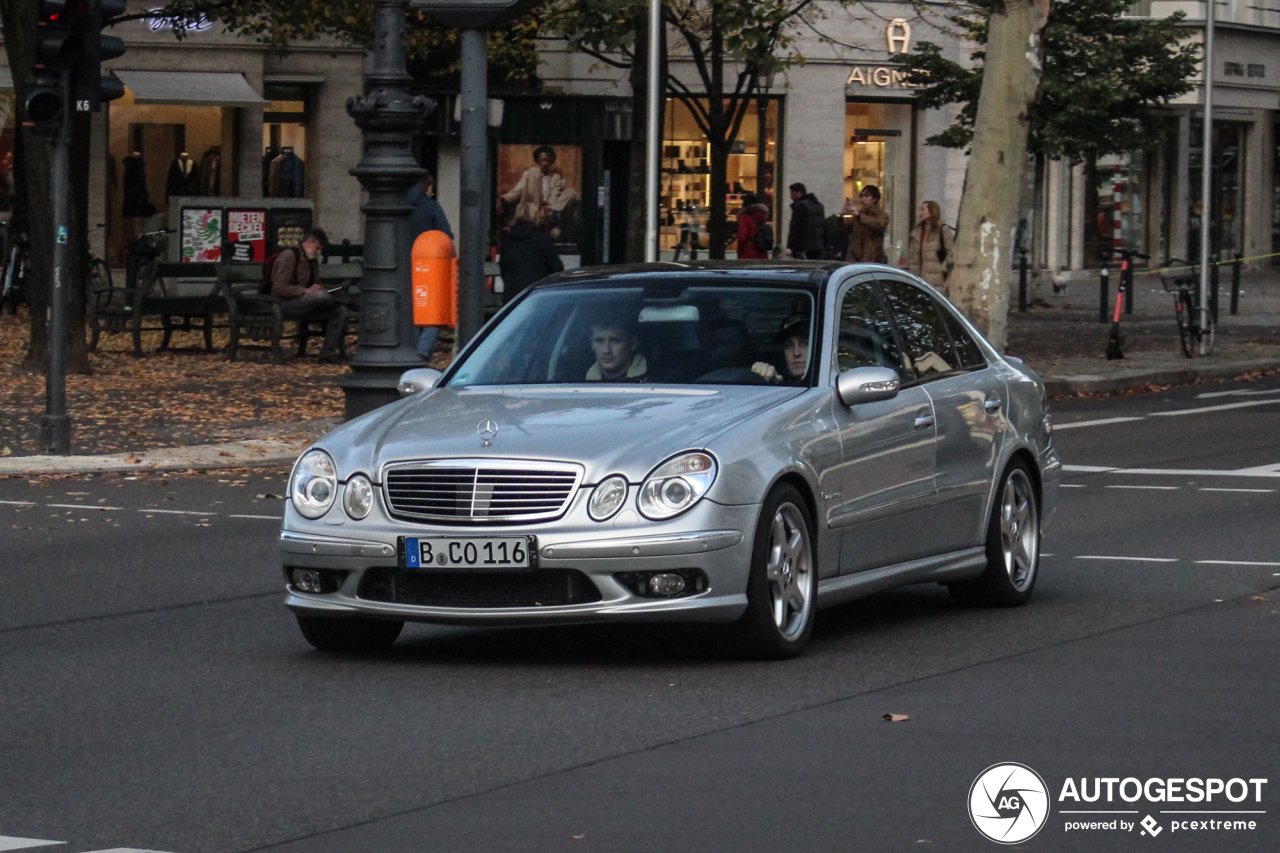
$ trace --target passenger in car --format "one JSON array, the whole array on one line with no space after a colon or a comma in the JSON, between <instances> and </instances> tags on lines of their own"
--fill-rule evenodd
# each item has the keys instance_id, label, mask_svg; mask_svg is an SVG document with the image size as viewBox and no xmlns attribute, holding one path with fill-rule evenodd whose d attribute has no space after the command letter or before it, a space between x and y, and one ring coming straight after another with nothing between
<instances>
[{"instance_id":1,"label":"passenger in car","mask_svg":"<svg viewBox=\"0 0 1280 853\"><path fill-rule=\"evenodd\" d=\"M767 381L790 385L799 385L803 383L808 367L810 344L809 340L810 320L806 314L792 314L783 321L778 338L783 345L783 349L786 372L782 375L773 364L761 361L752 365L752 371Z\"/></svg>"},{"instance_id":2,"label":"passenger in car","mask_svg":"<svg viewBox=\"0 0 1280 853\"><path fill-rule=\"evenodd\" d=\"M588 369L585 379L589 381L628 382L644 382L648 380L648 366L646 358L639 350L639 339L634 323L620 313L598 317L592 324L590 341L595 363Z\"/></svg>"}]
</instances>

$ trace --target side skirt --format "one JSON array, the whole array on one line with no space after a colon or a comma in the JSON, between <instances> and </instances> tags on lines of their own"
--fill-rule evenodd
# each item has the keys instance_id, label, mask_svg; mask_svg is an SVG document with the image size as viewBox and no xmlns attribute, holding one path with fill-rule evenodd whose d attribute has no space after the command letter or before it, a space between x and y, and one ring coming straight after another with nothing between
<instances>
[{"instance_id":1,"label":"side skirt","mask_svg":"<svg viewBox=\"0 0 1280 853\"><path fill-rule=\"evenodd\" d=\"M946 583L970 580L981 574L986 565L985 547L975 547L939 556L931 557L891 566L868 570L819 581L816 604L821 608L835 605L884 590L909 584L928 582Z\"/></svg>"}]
</instances>

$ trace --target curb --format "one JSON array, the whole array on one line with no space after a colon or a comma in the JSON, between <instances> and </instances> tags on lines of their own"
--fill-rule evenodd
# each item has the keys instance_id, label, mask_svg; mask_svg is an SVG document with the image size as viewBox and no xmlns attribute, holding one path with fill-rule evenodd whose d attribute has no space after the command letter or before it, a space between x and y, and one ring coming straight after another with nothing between
<instances>
[{"instance_id":1,"label":"curb","mask_svg":"<svg viewBox=\"0 0 1280 853\"><path fill-rule=\"evenodd\" d=\"M92 456L33 456L0 458L0 476L14 475L63 474L261 467L291 465L304 448L312 443L313 439L280 440L276 439L262 439L189 447L162 448L139 452Z\"/></svg>"},{"instance_id":2,"label":"curb","mask_svg":"<svg viewBox=\"0 0 1280 853\"><path fill-rule=\"evenodd\" d=\"M1152 385L1182 385L1204 380L1232 379L1245 373L1280 369L1280 358L1262 358L1183 368L1155 368L1122 370L1110 375L1088 374L1065 376L1041 376L1050 397L1067 397L1090 393L1110 394L1142 389Z\"/></svg>"}]
</instances>

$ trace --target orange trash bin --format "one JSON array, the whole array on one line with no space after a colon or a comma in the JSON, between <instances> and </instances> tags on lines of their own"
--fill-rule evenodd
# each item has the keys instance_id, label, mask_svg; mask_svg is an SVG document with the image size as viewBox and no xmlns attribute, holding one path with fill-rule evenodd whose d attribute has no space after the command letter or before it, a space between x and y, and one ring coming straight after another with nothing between
<instances>
[{"instance_id":1,"label":"orange trash bin","mask_svg":"<svg viewBox=\"0 0 1280 853\"><path fill-rule=\"evenodd\" d=\"M453 240L442 231L427 231L417 236L412 249L412 284L414 325L419 326L442 326L457 327L457 256Z\"/></svg>"}]
</instances>

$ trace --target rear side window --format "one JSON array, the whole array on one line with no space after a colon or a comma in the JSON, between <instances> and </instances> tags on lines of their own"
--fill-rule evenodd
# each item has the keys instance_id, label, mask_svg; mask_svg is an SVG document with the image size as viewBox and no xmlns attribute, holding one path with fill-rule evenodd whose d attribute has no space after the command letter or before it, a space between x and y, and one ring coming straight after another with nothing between
<instances>
[{"instance_id":1,"label":"rear side window","mask_svg":"<svg viewBox=\"0 0 1280 853\"><path fill-rule=\"evenodd\" d=\"M950 332L957 355L959 367L963 369L978 369L986 366L986 361L981 349L972 336L952 311L943 306L939 309Z\"/></svg>"},{"instance_id":2,"label":"rear side window","mask_svg":"<svg viewBox=\"0 0 1280 853\"><path fill-rule=\"evenodd\" d=\"M925 379L958 369L959 361L952 344L951 335L933 298L922 289L898 280L881 280L879 284L900 333L908 368L913 369L918 379Z\"/></svg>"}]
</instances>

